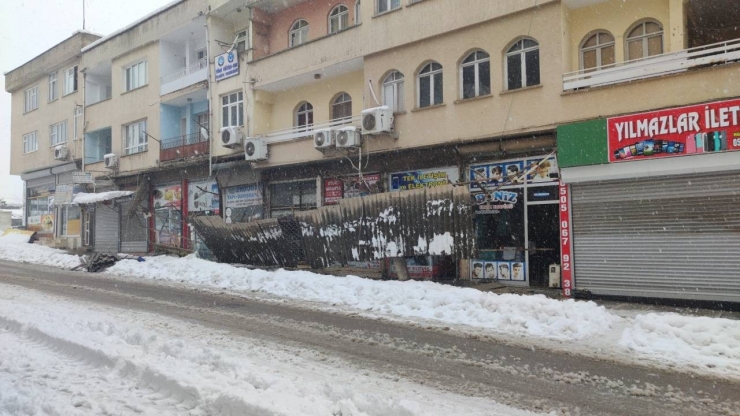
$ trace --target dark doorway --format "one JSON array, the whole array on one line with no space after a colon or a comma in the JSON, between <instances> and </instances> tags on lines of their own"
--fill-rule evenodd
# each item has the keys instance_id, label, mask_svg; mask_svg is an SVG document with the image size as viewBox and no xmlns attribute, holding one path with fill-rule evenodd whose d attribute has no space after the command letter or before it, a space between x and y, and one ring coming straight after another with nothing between
<instances>
[{"instance_id":1,"label":"dark doorway","mask_svg":"<svg viewBox=\"0 0 740 416\"><path fill-rule=\"evenodd\" d=\"M530 286L545 287L548 285L549 277L549 265L553 263L560 264L559 237L559 205L555 203L556 204L528 205L529 269Z\"/></svg>"}]
</instances>

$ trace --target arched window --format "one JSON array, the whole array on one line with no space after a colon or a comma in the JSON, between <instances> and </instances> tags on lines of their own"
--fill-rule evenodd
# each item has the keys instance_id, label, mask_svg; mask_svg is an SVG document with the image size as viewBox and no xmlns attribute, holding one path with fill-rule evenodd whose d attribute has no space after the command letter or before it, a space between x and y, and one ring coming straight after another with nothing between
<instances>
[{"instance_id":1,"label":"arched window","mask_svg":"<svg viewBox=\"0 0 740 416\"><path fill-rule=\"evenodd\" d=\"M581 46L581 69L588 71L591 70L596 70L611 66L615 63L615 51L614 47L615 43L613 36L607 32L601 31L588 36Z\"/></svg>"},{"instance_id":2,"label":"arched window","mask_svg":"<svg viewBox=\"0 0 740 416\"><path fill-rule=\"evenodd\" d=\"M490 59L489 54L483 51L476 51L468 55L461 64L460 73L460 78L462 87L461 94L461 99L471 98L491 94Z\"/></svg>"},{"instance_id":3,"label":"arched window","mask_svg":"<svg viewBox=\"0 0 740 416\"><path fill-rule=\"evenodd\" d=\"M336 33L348 27L349 12L347 7L340 4L334 8L331 12L329 16L329 33Z\"/></svg>"},{"instance_id":4,"label":"arched window","mask_svg":"<svg viewBox=\"0 0 740 416\"><path fill-rule=\"evenodd\" d=\"M383 105L390 107L395 112L400 112L404 110L404 93L403 95L404 78L403 74L398 71L394 71L385 77L382 84L382 95Z\"/></svg>"},{"instance_id":5,"label":"arched window","mask_svg":"<svg viewBox=\"0 0 740 416\"><path fill-rule=\"evenodd\" d=\"M350 95L346 93L341 93L336 97L332 103L332 109L331 111L333 120L339 120L344 119L351 118L352 114L352 100Z\"/></svg>"},{"instance_id":6,"label":"arched window","mask_svg":"<svg viewBox=\"0 0 740 416\"><path fill-rule=\"evenodd\" d=\"M355 24L360 24L361 22L361 0L356 0L354 7L354 20Z\"/></svg>"},{"instance_id":7,"label":"arched window","mask_svg":"<svg viewBox=\"0 0 740 416\"><path fill-rule=\"evenodd\" d=\"M430 62L423 67L418 76L418 85L417 89L418 93L418 107L421 108L436 105L443 104L443 68L438 62Z\"/></svg>"},{"instance_id":8,"label":"arched window","mask_svg":"<svg viewBox=\"0 0 740 416\"><path fill-rule=\"evenodd\" d=\"M308 34L309 26L306 20L301 19L295 22L292 26L289 35L289 46L292 47L300 45L304 43L308 40Z\"/></svg>"},{"instance_id":9,"label":"arched window","mask_svg":"<svg viewBox=\"0 0 740 416\"><path fill-rule=\"evenodd\" d=\"M506 67L507 90L511 90L540 84L539 51L539 44L534 40L527 38L522 38L514 43L508 50L506 54Z\"/></svg>"},{"instance_id":10,"label":"arched window","mask_svg":"<svg viewBox=\"0 0 740 416\"><path fill-rule=\"evenodd\" d=\"M633 27L628 33L626 37L628 56L628 60L640 59L662 54L663 52L663 29L659 22L648 20L640 23Z\"/></svg>"},{"instance_id":11,"label":"arched window","mask_svg":"<svg viewBox=\"0 0 740 416\"><path fill-rule=\"evenodd\" d=\"M295 117L295 126L299 128L303 131L310 129L313 124L313 106L308 102L303 102L296 108Z\"/></svg>"}]
</instances>

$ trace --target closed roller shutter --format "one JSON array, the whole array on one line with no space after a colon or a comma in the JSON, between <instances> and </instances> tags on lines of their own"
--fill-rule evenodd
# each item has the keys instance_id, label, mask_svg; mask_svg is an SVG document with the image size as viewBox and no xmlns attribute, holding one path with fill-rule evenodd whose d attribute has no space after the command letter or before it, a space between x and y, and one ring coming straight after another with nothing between
<instances>
[{"instance_id":1,"label":"closed roller shutter","mask_svg":"<svg viewBox=\"0 0 740 416\"><path fill-rule=\"evenodd\" d=\"M131 205L135 201L129 200L122 205L121 224L121 253L146 253L148 249L148 221L143 212L147 211L146 207L147 205L145 201L139 204L139 209L131 210Z\"/></svg>"},{"instance_id":2,"label":"closed roller shutter","mask_svg":"<svg viewBox=\"0 0 740 416\"><path fill-rule=\"evenodd\" d=\"M97 204L95 210L94 244L96 252L114 254L119 253L119 216L118 205L111 206L102 204Z\"/></svg>"},{"instance_id":3,"label":"closed roller shutter","mask_svg":"<svg viewBox=\"0 0 740 416\"><path fill-rule=\"evenodd\" d=\"M573 234L576 289L589 291L593 294L740 302L740 200L740 172L722 172L722 173L601 182L590 184L573 184L572 191Z\"/></svg>"}]
</instances>

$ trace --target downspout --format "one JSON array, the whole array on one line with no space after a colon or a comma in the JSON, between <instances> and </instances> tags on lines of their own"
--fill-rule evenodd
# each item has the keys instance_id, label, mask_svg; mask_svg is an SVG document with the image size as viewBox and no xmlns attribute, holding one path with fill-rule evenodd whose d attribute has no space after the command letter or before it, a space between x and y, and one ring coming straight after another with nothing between
<instances>
[{"instance_id":1,"label":"downspout","mask_svg":"<svg viewBox=\"0 0 740 416\"><path fill-rule=\"evenodd\" d=\"M206 53L208 62L207 64L208 104L208 111L209 117L208 121L209 135L209 178L213 173L213 143L214 139L213 128L212 129L213 123L212 98L211 67L211 58L212 60L211 48L208 25L209 25L210 6L209 5L206 14L206 21L204 26L206 34Z\"/></svg>"},{"instance_id":2,"label":"downspout","mask_svg":"<svg viewBox=\"0 0 740 416\"><path fill-rule=\"evenodd\" d=\"M86 68L81 71L83 75L82 92L82 116L81 125L78 130L82 136L81 140L82 148L82 172L85 172L85 163L86 157L85 150L86 152L85 133L85 129L86 125L85 121L86 117L86 90L85 92L86 84ZM76 118L76 114L73 113L73 119ZM75 111L77 110L75 107Z\"/></svg>"}]
</instances>

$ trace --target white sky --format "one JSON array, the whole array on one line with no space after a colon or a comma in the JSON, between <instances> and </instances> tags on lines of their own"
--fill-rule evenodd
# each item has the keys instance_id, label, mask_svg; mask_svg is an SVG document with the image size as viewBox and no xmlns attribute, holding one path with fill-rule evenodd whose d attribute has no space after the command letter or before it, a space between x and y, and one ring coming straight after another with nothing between
<instances>
[{"instance_id":1,"label":"white sky","mask_svg":"<svg viewBox=\"0 0 740 416\"><path fill-rule=\"evenodd\" d=\"M4 73L19 66L50 48L68 37L74 32L82 28L82 0L7 0L3 2L3 10L0 14L0 72ZM129 0L123 1L101 0L85 0L86 8L86 30L103 35L110 33L136 20L170 2L172 0ZM9 175L10 147L10 109L11 95L5 91L4 77L0 77L0 155L0 198L21 202L23 195L23 185L19 177Z\"/></svg>"}]
</instances>

